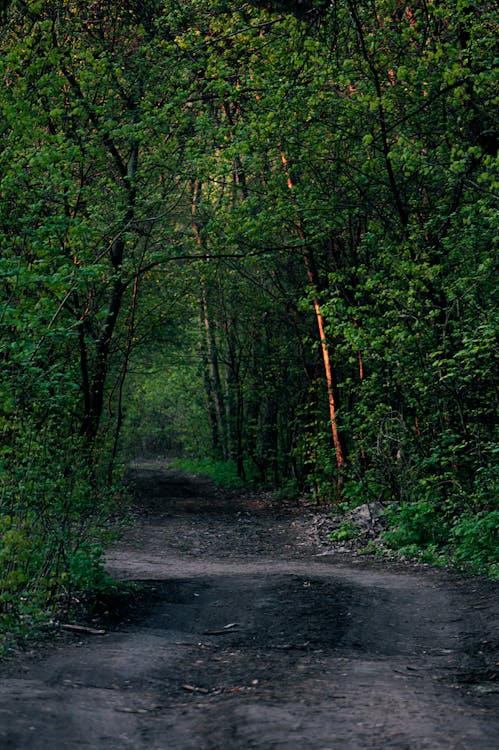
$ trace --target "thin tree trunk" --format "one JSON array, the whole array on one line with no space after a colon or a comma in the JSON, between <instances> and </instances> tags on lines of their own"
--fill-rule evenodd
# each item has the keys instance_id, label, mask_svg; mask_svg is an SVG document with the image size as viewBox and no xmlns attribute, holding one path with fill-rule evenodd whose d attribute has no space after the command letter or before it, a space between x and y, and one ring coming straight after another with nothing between
<instances>
[{"instance_id":1,"label":"thin tree trunk","mask_svg":"<svg viewBox=\"0 0 499 750\"><path fill-rule=\"evenodd\" d=\"M236 461L237 475L244 480L246 476L244 462L244 443L243 439L244 427L244 397L240 374L240 368L236 354L237 349L233 339L231 322L226 317L227 341L227 369L226 392L228 440L230 453L230 458Z\"/></svg>"},{"instance_id":2,"label":"thin tree trunk","mask_svg":"<svg viewBox=\"0 0 499 750\"><path fill-rule=\"evenodd\" d=\"M311 256L305 245L303 256L308 278L314 292L313 305L320 339L322 358L326 382L331 430L338 473L338 495L341 495L343 484L343 471L345 460L337 423L337 412L335 394L335 382L334 375L325 328L325 321L317 294L318 284L318 275ZM286 173L288 189L293 190L295 184L291 174L285 153L281 150L281 157ZM305 233L303 227L298 225L298 234L305 244Z\"/></svg>"},{"instance_id":3,"label":"thin tree trunk","mask_svg":"<svg viewBox=\"0 0 499 750\"><path fill-rule=\"evenodd\" d=\"M133 342L135 329L135 320L141 273L141 265L144 258L145 248L142 253L142 257L134 277L131 308L130 312L128 329L126 339L124 359L119 378L117 405L117 414L113 445L108 471L109 481L112 477L113 467L117 455L119 439L124 416L123 411L123 396L124 386L128 370L128 367L133 346Z\"/></svg>"},{"instance_id":4,"label":"thin tree trunk","mask_svg":"<svg viewBox=\"0 0 499 750\"><path fill-rule=\"evenodd\" d=\"M209 313L206 289L202 284L201 293L201 298L202 320L206 345L206 350L208 367L214 412L216 418L217 440L222 452L222 457L226 460L228 456L227 433L225 414L225 408L218 359L217 346Z\"/></svg>"},{"instance_id":5,"label":"thin tree trunk","mask_svg":"<svg viewBox=\"0 0 499 750\"><path fill-rule=\"evenodd\" d=\"M220 423L218 415L214 392L213 382L210 364L210 357L207 345L203 301L201 299L199 322L201 347L203 363L203 372L206 396L208 407L208 414L211 432L211 437L212 449L214 457L218 459L223 457L223 447L220 432Z\"/></svg>"},{"instance_id":6,"label":"thin tree trunk","mask_svg":"<svg viewBox=\"0 0 499 750\"><path fill-rule=\"evenodd\" d=\"M226 461L229 456L225 407L221 381L216 340L210 316L208 301L208 294L205 282L201 276L200 285L200 304L205 355L207 360L206 380L210 414L212 425L213 448L216 455L221 450L221 455ZM201 183L196 179L192 189L191 214L191 225L199 250L203 251L203 243L200 228L195 218L197 206L201 190Z\"/></svg>"}]
</instances>

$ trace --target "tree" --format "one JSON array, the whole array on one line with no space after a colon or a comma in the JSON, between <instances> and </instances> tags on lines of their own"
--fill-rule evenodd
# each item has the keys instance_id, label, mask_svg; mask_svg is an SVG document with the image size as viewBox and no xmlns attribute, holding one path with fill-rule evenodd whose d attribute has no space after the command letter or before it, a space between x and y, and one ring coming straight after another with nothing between
<instances>
[{"instance_id":1,"label":"tree","mask_svg":"<svg viewBox=\"0 0 499 750\"><path fill-rule=\"evenodd\" d=\"M179 137L186 125L181 109L189 92L176 90L177 78L163 74L170 54L178 63L178 48L169 35L169 7L164 8L160 33L155 25L162 10L153 3L127 4L95 3L83 12L76 2L50 2L13 4L5 8L6 19L1 38L1 141L0 228L2 286L0 347L2 400L0 422L2 428L1 509L7 543L1 561L10 576L0 595L6 611L15 607L23 586L40 590L40 597L59 595L88 570L98 572L93 544L105 505L103 483L114 452L122 413L123 380L134 342L139 288L155 279L146 273L173 254L179 225L167 202L175 203L183 178L178 176ZM41 555L22 555L19 547L33 539ZM182 64L178 64L174 75L182 76Z\"/></svg>"}]
</instances>

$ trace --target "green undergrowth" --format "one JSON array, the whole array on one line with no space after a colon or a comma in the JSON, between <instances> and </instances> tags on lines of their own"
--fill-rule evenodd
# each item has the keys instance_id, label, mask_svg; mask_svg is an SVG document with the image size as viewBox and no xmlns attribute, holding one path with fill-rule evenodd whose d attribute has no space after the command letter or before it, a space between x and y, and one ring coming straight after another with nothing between
<instances>
[{"instance_id":1,"label":"green undergrowth","mask_svg":"<svg viewBox=\"0 0 499 750\"><path fill-rule=\"evenodd\" d=\"M437 566L450 566L455 569L474 574L485 575L493 579L499 578L499 510L483 510L475 513L467 511L457 515L446 515L445 511L423 500L409 505L388 509L386 515L388 527L382 536L382 540L389 550L393 550L403 557L410 557Z\"/></svg>"},{"instance_id":2,"label":"green undergrowth","mask_svg":"<svg viewBox=\"0 0 499 750\"><path fill-rule=\"evenodd\" d=\"M241 489L246 486L246 482L238 476L235 462L215 460L207 458L203 459L189 458L178 458L170 460L170 466L178 470L206 476L213 480L219 486L229 489Z\"/></svg>"},{"instance_id":3,"label":"green undergrowth","mask_svg":"<svg viewBox=\"0 0 499 750\"><path fill-rule=\"evenodd\" d=\"M52 443L40 446L32 442L30 459L23 464L10 459L0 467L0 652L50 633L54 630L53 622L68 612L76 601L82 601L91 591L93 596L103 596L115 590L116 584L105 571L103 565L104 548L118 535L116 512L125 505L125 494L121 484L108 485L104 477L99 480L93 467L89 468L79 452L60 449Z\"/></svg>"},{"instance_id":4,"label":"green undergrowth","mask_svg":"<svg viewBox=\"0 0 499 750\"><path fill-rule=\"evenodd\" d=\"M328 534L328 539L333 543L349 541L355 539L359 534L359 529L351 520L342 520L339 527Z\"/></svg>"},{"instance_id":5,"label":"green undergrowth","mask_svg":"<svg viewBox=\"0 0 499 750\"><path fill-rule=\"evenodd\" d=\"M499 578L499 473L497 469L497 448L491 444L481 460L482 464L476 471L463 463L459 474L460 465L446 449L432 447L438 458L424 465L415 463L406 466L400 458L389 473L385 455L364 472L352 465L344 483L341 502L331 500L332 492L337 486L334 476L317 475L316 487L320 488L319 498L330 503L335 516L335 528L330 532L329 539L332 543L353 542L357 551L393 558L416 560L433 566L450 568L468 574ZM375 508L378 521L368 535L352 525L355 509L366 503Z\"/></svg>"},{"instance_id":6,"label":"green undergrowth","mask_svg":"<svg viewBox=\"0 0 499 750\"><path fill-rule=\"evenodd\" d=\"M456 522L449 531L447 540L434 541L417 539L417 534L403 522L389 527L376 537L356 548L359 553L389 559L411 560L439 568L446 568L468 574L484 576L493 580L499 580L499 553L498 546L499 530L498 513L482 514L480 518L463 518ZM327 539L334 544L361 540L362 531L351 521L343 520L338 527L328 534Z\"/></svg>"},{"instance_id":7,"label":"green undergrowth","mask_svg":"<svg viewBox=\"0 0 499 750\"><path fill-rule=\"evenodd\" d=\"M382 519L381 530L357 550L362 554L369 554L384 558L411 560L437 567L443 567L470 574L485 576L494 580L499 579L499 511L481 512L475 515L467 513L446 522L438 518L435 509L428 508L422 503L416 503L410 506L397 507L393 506L388 507ZM337 529L328 534L329 542L338 543L359 539L362 531L348 519L342 519Z\"/></svg>"},{"instance_id":8,"label":"green undergrowth","mask_svg":"<svg viewBox=\"0 0 499 750\"><path fill-rule=\"evenodd\" d=\"M326 536L333 545L352 541L357 552L392 559L412 560L438 567L444 567L468 574L485 576L491 579L499 579L499 510L495 504L495 482L488 482L485 488L477 482L475 492L467 495L460 491L441 493L432 492L422 486L420 498L411 501L383 503L375 501L377 523L368 532L354 520L356 509L365 503L359 503L359 496L332 505L334 528Z\"/></svg>"}]
</instances>

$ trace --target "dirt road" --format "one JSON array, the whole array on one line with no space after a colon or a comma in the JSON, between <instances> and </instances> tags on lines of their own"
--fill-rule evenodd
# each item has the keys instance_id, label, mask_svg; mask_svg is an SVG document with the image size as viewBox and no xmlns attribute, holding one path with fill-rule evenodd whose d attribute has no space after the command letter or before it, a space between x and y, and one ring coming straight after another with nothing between
<instances>
[{"instance_id":1,"label":"dirt road","mask_svg":"<svg viewBox=\"0 0 499 750\"><path fill-rule=\"evenodd\" d=\"M3 665L0 671L0 746L2 750L68 750L73 748L155 750L454 750L496 750L499 746L499 686L497 682L499 601L497 584L429 570L390 565L339 554L325 554L315 543L309 517L297 511L278 512L257 498L226 496L206 481L145 464L137 469L137 523L108 555L107 566L115 576L142 581L144 585L133 606L121 612L121 620L103 636L77 635L40 657L26 657Z\"/></svg>"}]
</instances>

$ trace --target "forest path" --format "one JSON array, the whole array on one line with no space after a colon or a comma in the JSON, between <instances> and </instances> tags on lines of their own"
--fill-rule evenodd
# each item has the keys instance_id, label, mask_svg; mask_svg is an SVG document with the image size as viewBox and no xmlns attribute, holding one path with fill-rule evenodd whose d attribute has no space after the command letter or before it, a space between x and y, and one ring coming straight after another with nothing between
<instances>
[{"instance_id":1,"label":"forest path","mask_svg":"<svg viewBox=\"0 0 499 750\"><path fill-rule=\"evenodd\" d=\"M134 605L105 636L76 636L38 658L25 657L2 667L0 689L0 748L7 750L68 750L73 748L155 750L387 750L495 750L499 745L499 689L497 681L499 601L497 584L423 569L389 565L345 555L324 554L314 541L311 518L297 509L278 512L265 498L232 495L216 490L210 482L150 463L136 467L136 523L107 555L108 569L118 577L144 582Z\"/></svg>"}]
</instances>

